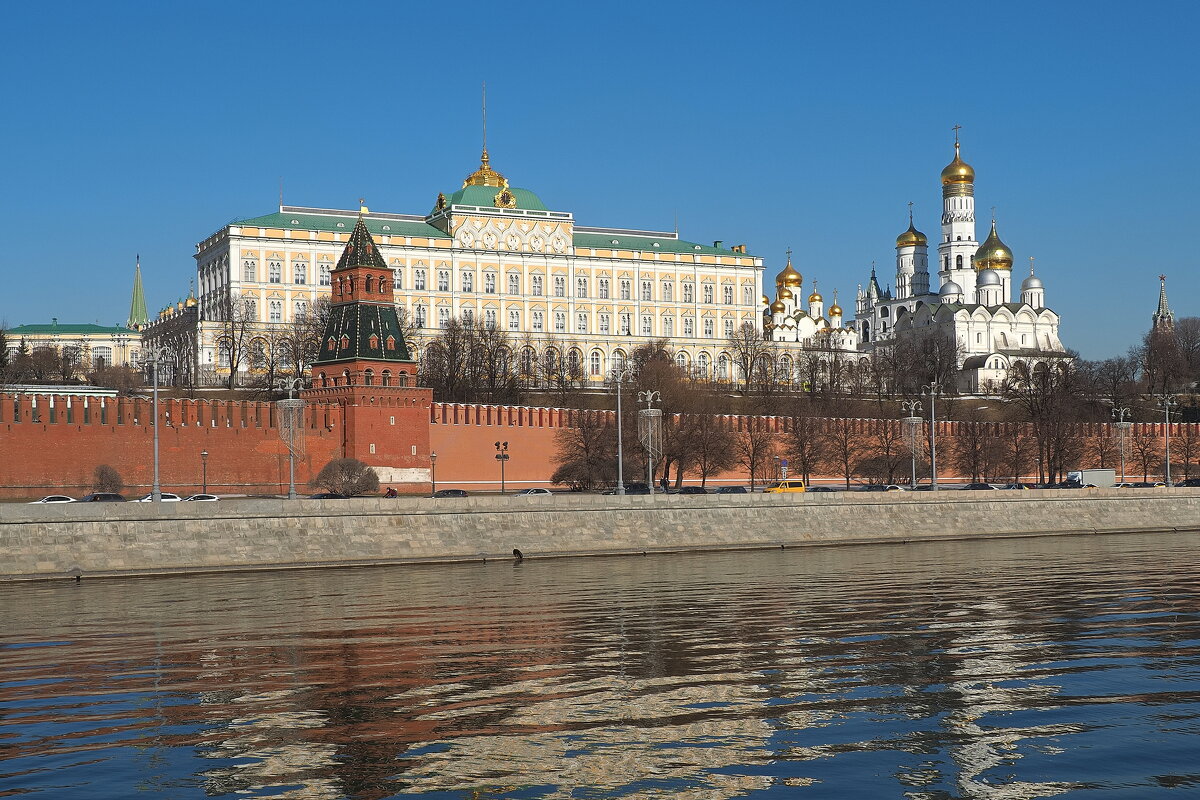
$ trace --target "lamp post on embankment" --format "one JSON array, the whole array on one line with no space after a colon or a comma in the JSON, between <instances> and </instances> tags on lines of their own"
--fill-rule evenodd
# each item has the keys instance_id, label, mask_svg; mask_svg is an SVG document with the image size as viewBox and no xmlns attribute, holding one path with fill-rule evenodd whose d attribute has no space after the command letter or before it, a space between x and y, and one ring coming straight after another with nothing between
<instances>
[{"instance_id":1,"label":"lamp post on embankment","mask_svg":"<svg viewBox=\"0 0 1200 800\"><path fill-rule=\"evenodd\" d=\"M162 497L160 475L159 438L159 405L158 382L158 366L164 354L164 348L150 346L142 348L141 363L150 366L152 376L153 398L152 402L153 408L153 478L151 496L152 502L161 502Z\"/></svg>"},{"instance_id":2,"label":"lamp post on embankment","mask_svg":"<svg viewBox=\"0 0 1200 800\"><path fill-rule=\"evenodd\" d=\"M900 420L902 424L908 433L908 441L911 452L911 481L910 488L915 489L917 485L916 470L917 440L918 433L922 420L921 416L922 406L920 400L912 400L901 402L902 410L908 415Z\"/></svg>"},{"instance_id":3,"label":"lamp post on embankment","mask_svg":"<svg viewBox=\"0 0 1200 800\"><path fill-rule=\"evenodd\" d=\"M1114 407L1112 410L1112 415L1116 421L1114 425L1117 431L1121 461L1121 477L1120 481L1123 485L1126 481L1126 451L1128 434L1132 426L1132 422L1126 421L1125 417L1130 413L1130 409L1126 407Z\"/></svg>"},{"instance_id":4,"label":"lamp post on embankment","mask_svg":"<svg viewBox=\"0 0 1200 800\"><path fill-rule=\"evenodd\" d=\"M631 369L626 366L623 360L610 371L610 377L616 382L617 398L616 410L617 416L617 484L616 491L618 495L625 495L625 487L623 479L623 436L621 387L623 382L632 379L633 373Z\"/></svg>"},{"instance_id":5,"label":"lamp post on embankment","mask_svg":"<svg viewBox=\"0 0 1200 800\"><path fill-rule=\"evenodd\" d=\"M202 493L207 494L207 462L209 454L207 450L202 450L200 454L202 462Z\"/></svg>"},{"instance_id":6,"label":"lamp post on embankment","mask_svg":"<svg viewBox=\"0 0 1200 800\"><path fill-rule=\"evenodd\" d=\"M436 470L437 452L430 452L431 476L431 494L436 496Z\"/></svg>"},{"instance_id":7,"label":"lamp post on embankment","mask_svg":"<svg viewBox=\"0 0 1200 800\"><path fill-rule=\"evenodd\" d=\"M1164 409L1164 430L1165 452L1165 478L1164 482L1167 487L1172 486L1171 474L1170 449L1170 418L1171 408L1178 405L1178 401L1168 394L1164 394L1159 402L1159 406Z\"/></svg>"},{"instance_id":8,"label":"lamp post on embankment","mask_svg":"<svg viewBox=\"0 0 1200 800\"><path fill-rule=\"evenodd\" d=\"M931 481L931 489L936 491L937 487L936 442L936 398L941 393L936 381L932 381L929 385L922 388L922 396L928 397L930 405L930 418L929 437L931 465L930 469Z\"/></svg>"},{"instance_id":9,"label":"lamp post on embankment","mask_svg":"<svg viewBox=\"0 0 1200 800\"><path fill-rule=\"evenodd\" d=\"M502 495L505 494L505 463L510 457L508 453L508 444L507 440L502 442L498 441L494 443L497 451L495 458L499 461L500 465L501 484L500 489Z\"/></svg>"}]
</instances>

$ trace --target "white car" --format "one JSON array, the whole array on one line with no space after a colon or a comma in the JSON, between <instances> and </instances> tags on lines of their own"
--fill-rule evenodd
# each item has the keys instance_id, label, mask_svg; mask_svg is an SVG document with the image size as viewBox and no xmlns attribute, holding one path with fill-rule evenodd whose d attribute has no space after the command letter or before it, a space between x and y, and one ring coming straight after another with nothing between
<instances>
[{"instance_id":1,"label":"white car","mask_svg":"<svg viewBox=\"0 0 1200 800\"><path fill-rule=\"evenodd\" d=\"M65 503L72 503L77 502L74 498L62 495L51 495L29 503L30 504L42 504Z\"/></svg>"},{"instance_id":2,"label":"white car","mask_svg":"<svg viewBox=\"0 0 1200 800\"><path fill-rule=\"evenodd\" d=\"M198 494L192 495L186 498L186 501L213 502L220 500L216 495L201 493L203 494Z\"/></svg>"},{"instance_id":3,"label":"white car","mask_svg":"<svg viewBox=\"0 0 1200 800\"><path fill-rule=\"evenodd\" d=\"M527 488L519 491L513 496L529 496L552 495L551 491L545 488Z\"/></svg>"},{"instance_id":4,"label":"white car","mask_svg":"<svg viewBox=\"0 0 1200 800\"><path fill-rule=\"evenodd\" d=\"M183 500L177 494L162 492L161 495L161 502L179 502ZM137 500L136 502L153 502L152 494L149 494Z\"/></svg>"}]
</instances>

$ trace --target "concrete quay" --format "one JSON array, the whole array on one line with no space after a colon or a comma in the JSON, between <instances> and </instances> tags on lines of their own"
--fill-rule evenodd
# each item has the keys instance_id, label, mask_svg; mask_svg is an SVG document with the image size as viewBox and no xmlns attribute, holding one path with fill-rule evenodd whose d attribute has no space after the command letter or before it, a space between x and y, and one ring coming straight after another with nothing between
<instances>
[{"instance_id":1,"label":"concrete quay","mask_svg":"<svg viewBox=\"0 0 1200 800\"><path fill-rule=\"evenodd\" d=\"M461 499L361 498L346 500L227 500L216 503L0 505L0 580L63 579L79 574L90 577L370 565L510 560L515 547L528 559L577 556L617 555L988 538L1200 530L1200 489L1163 488L915 493L855 493L633 496L623 497L575 494L523 497L480 496Z\"/></svg>"}]
</instances>

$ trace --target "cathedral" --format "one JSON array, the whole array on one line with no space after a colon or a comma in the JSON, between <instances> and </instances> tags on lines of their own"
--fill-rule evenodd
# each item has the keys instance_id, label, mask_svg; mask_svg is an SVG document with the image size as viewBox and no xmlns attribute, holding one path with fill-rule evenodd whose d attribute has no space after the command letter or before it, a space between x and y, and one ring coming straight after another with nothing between
<instances>
[{"instance_id":1,"label":"cathedral","mask_svg":"<svg viewBox=\"0 0 1200 800\"><path fill-rule=\"evenodd\" d=\"M874 349L889 346L905 335L939 333L957 345L960 371L960 392L985 393L998 390L1010 370L1019 361L1031 366L1068 357L1058 335L1059 316L1046 306L1044 283L1035 273L1031 257L1029 275L1021 281L1019 296L1013 297L1013 253L1000 238L994 217L984 243L977 242L974 194L975 170L962 159L956 134L954 159L940 173L943 209L937 252L937 286L931 286L928 237L916 228L910 211L910 226L896 238L895 289L881 287L873 268L865 288L858 288L854 318L846 321L835 297L827 312L815 284L805 309L800 302L803 278L790 261L776 277L776 299L763 298L764 335L776 342L799 344L808 349L864 359Z\"/></svg>"}]
</instances>

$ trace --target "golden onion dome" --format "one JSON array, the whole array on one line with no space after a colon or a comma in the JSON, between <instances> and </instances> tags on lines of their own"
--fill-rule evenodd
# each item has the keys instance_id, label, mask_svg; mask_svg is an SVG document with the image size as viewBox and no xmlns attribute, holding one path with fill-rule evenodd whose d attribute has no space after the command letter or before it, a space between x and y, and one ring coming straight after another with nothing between
<instances>
[{"instance_id":1,"label":"golden onion dome","mask_svg":"<svg viewBox=\"0 0 1200 800\"><path fill-rule=\"evenodd\" d=\"M928 242L927 237L921 232L916 229L910 217L910 227L896 238L896 249L913 246L927 246Z\"/></svg>"},{"instance_id":2,"label":"golden onion dome","mask_svg":"<svg viewBox=\"0 0 1200 800\"><path fill-rule=\"evenodd\" d=\"M463 189L470 185L495 187L499 188L507 186L507 182L504 176L490 168L490 158L486 146L482 151L480 168L466 178L463 183Z\"/></svg>"},{"instance_id":3,"label":"golden onion dome","mask_svg":"<svg viewBox=\"0 0 1200 800\"><path fill-rule=\"evenodd\" d=\"M973 261L973 266L977 272L988 269L1001 270L1011 270L1013 263L1013 256L1011 250L999 238L996 229L996 224L993 219L991 230L987 238L976 251Z\"/></svg>"},{"instance_id":4,"label":"golden onion dome","mask_svg":"<svg viewBox=\"0 0 1200 800\"><path fill-rule=\"evenodd\" d=\"M839 317L843 315L843 311L841 307L836 302L832 305L831 305L828 311L830 316L839 316Z\"/></svg>"},{"instance_id":5,"label":"golden onion dome","mask_svg":"<svg viewBox=\"0 0 1200 800\"><path fill-rule=\"evenodd\" d=\"M776 277L776 285L779 287L798 287L803 283L803 278L801 274L793 268L789 251L788 259L785 267Z\"/></svg>"},{"instance_id":6,"label":"golden onion dome","mask_svg":"<svg viewBox=\"0 0 1200 800\"><path fill-rule=\"evenodd\" d=\"M763 294L761 298L761 304L765 306L769 305L770 304L770 300L767 295Z\"/></svg>"},{"instance_id":7,"label":"golden onion dome","mask_svg":"<svg viewBox=\"0 0 1200 800\"><path fill-rule=\"evenodd\" d=\"M772 313L784 313L786 310L786 306L782 301L777 299L770 305L770 309Z\"/></svg>"},{"instance_id":8,"label":"golden onion dome","mask_svg":"<svg viewBox=\"0 0 1200 800\"><path fill-rule=\"evenodd\" d=\"M954 184L973 184L975 177L975 173L972 167L962 160L959 151L959 143L955 141L955 159L941 171L941 182L944 187Z\"/></svg>"},{"instance_id":9,"label":"golden onion dome","mask_svg":"<svg viewBox=\"0 0 1200 800\"><path fill-rule=\"evenodd\" d=\"M193 295L189 295L185 301L185 306L190 308L197 305L197 300Z\"/></svg>"},{"instance_id":10,"label":"golden onion dome","mask_svg":"<svg viewBox=\"0 0 1200 800\"><path fill-rule=\"evenodd\" d=\"M778 299L783 300L794 299L794 294L789 288L785 287L781 287L778 292Z\"/></svg>"},{"instance_id":11,"label":"golden onion dome","mask_svg":"<svg viewBox=\"0 0 1200 800\"><path fill-rule=\"evenodd\" d=\"M823 302L823 297L815 290L809 295L808 300L809 304L814 303Z\"/></svg>"}]
</instances>

